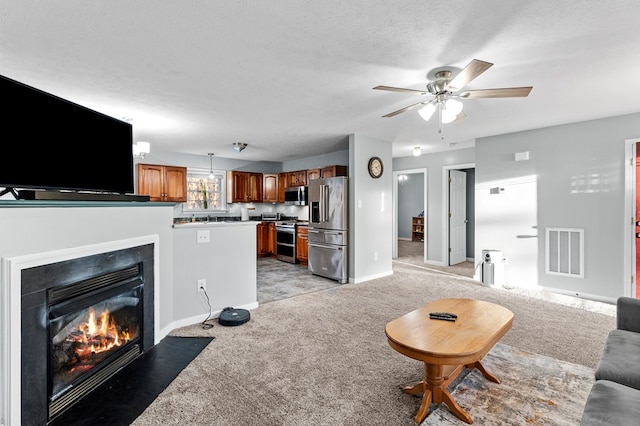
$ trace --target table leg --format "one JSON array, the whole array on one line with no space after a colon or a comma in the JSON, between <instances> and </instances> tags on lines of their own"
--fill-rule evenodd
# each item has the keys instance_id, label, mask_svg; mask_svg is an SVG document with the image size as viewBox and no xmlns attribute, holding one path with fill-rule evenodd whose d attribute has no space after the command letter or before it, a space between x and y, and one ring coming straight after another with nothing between
<instances>
[{"instance_id":1,"label":"table leg","mask_svg":"<svg viewBox=\"0 0 640 426\"><path fill-rule=\"evenodd\" d=\"M433 365L425 363L425 389L431 390L431 402L436 403L445 403L455 416L469 424L473 423L471 416L457 403L449 392L446 387L450 380L446 380L443 376L443 365ZM419 423L417 416L416 417L416 423ZM425 419L423 417L420 422Z\"/></svg>"},{"instance_id":2,"label":"table leg","mask_svg":"<svg viewBox=\"0 0 640 426\"><path fill-rule=\"evenodd\" d=\"M482 361L476 361L475 363L467 365L466 367L469 368L477 368L487 380L488 380L495 383L500 383L500 379L492 373L488 372L481 362Z\"/></svg>"}]
</instances>

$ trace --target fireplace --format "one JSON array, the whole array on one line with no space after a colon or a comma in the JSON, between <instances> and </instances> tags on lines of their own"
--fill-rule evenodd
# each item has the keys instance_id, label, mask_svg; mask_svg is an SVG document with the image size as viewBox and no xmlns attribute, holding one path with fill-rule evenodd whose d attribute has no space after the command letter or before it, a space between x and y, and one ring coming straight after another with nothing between
<instances>
[{"instance_id":1,"label":"fireplace","mask_svg":"<svg viewBox=\"0 0 640 426\"><path fill-rule=\"evenodd\" d=\"M23 424L47 424L67 410L73 410L75 404L129 363L154 345L154 245L148 244L65 260L22 270L21 331L21 410Z\"/></svg>"}]
</instances>

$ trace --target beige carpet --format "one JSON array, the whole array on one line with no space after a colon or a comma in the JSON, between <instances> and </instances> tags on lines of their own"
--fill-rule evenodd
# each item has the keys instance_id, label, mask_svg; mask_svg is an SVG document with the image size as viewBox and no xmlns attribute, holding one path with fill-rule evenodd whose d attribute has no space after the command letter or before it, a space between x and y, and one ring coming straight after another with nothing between
<instances>
[{"instance_id":1,"label":"beige carpet","mask_svg":"<svg viewBox=\"0 0 640 426\"><path fill-rule=\"evenodd\" d=\"M484 380L473 383L473 371L464 377L453 392L473 394L461 385L477 391L464 403L462 395L456 397L472 416L484 420L475 424L524 424L508 422L518 409L530 424L577 424L607 333L616 326L612 316L486 287L468 278L430 271L414 266L394 263L394 275L358 284L349 284L264 304L252 311L252 321L238 327L215 327L206 331L198 324L176 330L172 334L180 336L216 336L215 340L197 357L133 424L138 426L159 424L180 425L410 425L420 402L419 398L402 393L400 388L419 379L423 370L419 362L402 356L388 346L384 333L386 323L433 300L449 297L465 297L499 303L515 313L514 325L501 342L505 347L502 353L510 354L503 363L488 364L492 358L499 358L498 345L484 360L503 381L498 387L510 397L494 397L492 404L484 400L494 394L485 389L493 386ZM427 419L427 424L447 424L433 416L447 415L446 406L437 406ZM558 407L550 413L540 411L540 399L545 407Z\"/></svg>"}]
</instances>

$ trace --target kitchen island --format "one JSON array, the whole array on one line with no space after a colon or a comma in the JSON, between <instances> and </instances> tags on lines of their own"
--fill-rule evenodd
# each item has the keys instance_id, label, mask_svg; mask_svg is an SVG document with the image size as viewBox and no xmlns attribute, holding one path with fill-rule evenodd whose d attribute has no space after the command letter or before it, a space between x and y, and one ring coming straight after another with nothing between
<instances>
[{"instance_id":1,"label":"kitchen island","mask_svg":"<svg viewBox=\"0 0 640 426\"><path fill-rule=\"evenodd\" d=\"M210 221L174 224L174 292L183 299L190 302L174 307L181 312L174 312L174 318L183 318L177 326L193 324L204 321L211 312L211 317L217 317L221 310L226 307L252 309L258 306L257 291L256 227L259 221L234 221L220 222ZM203 284L205 291L199 290Z\"/></svg>"}]
</instances>

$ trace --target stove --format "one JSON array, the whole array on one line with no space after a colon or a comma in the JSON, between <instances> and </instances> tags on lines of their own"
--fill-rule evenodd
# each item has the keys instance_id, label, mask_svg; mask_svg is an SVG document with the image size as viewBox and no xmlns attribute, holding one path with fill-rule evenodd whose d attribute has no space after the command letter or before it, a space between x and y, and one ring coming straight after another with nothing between
<instances>
[{"instance_id":1,"label":"stove","mask_svg":"<svg viewBox=\"0 0 640 426\"><path fill-rule=\"evenodd\" d=\"M281 221L276 223L276 257L277 259L291 263L296 263L296 221Z\"/></svg>"}]
</instances>

